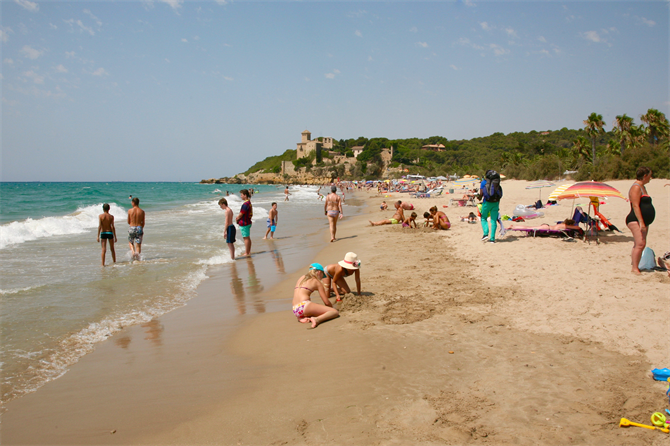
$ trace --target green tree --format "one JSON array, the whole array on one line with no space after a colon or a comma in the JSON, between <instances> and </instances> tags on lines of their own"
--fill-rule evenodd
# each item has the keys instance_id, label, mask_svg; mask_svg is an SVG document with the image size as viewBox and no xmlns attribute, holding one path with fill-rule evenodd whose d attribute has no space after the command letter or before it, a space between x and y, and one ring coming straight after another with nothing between
<instances>
[{"instance_id":1,"label":"green tree","mask_svg":"<svg viewBox=\"0 0 670 446\"><path fill-rule=\"evenodd\" d=\"M573 153L577 159L578 158L581 157L587 160L589 156L588 149L589 141L583 136L578 136L573 142ZM595 157L595 153L593 156Z\"/></svg>"},{"instance_id":2,"label":"green tree","mask_svg":"<svg viewBox=\"0 0 670 446\"><path fill-rule=\"evenodd\" d=\"M603 132L603 128L605 124L602 118L602 116L594 112L589 115L587 119L583 121L587 133L591 139L592 145L592 163L595 167L596 163L596 139L599 134Z\"/></svg>"},{"instance_id":3,"label":"green tree","mask_svg":"<svg viewBox=\"0 0 670 446\"><path fill-rule=\"evenodd\" d=\"M618 137L620 146L620 154L623 155L624 154L624 150L630 143L631 137L630 133L630 129L633 124L633 119L625 114L621 115L617 115L613 124L613 130L614 134Z\"/></svg>"},{"instance_id":4,"label":"green tree","mask_svg":"<svg viewBox=\"0 0 670 446\"><path fill-rule=\"evenodd\" d=\"M669 127L668 120L663 113L655 109L648 109L647 113L641 116L640 119L648 125L648 134L651 144L656 145L661 138L668 138L669 134Z\"/></svg>"}]
</instances>

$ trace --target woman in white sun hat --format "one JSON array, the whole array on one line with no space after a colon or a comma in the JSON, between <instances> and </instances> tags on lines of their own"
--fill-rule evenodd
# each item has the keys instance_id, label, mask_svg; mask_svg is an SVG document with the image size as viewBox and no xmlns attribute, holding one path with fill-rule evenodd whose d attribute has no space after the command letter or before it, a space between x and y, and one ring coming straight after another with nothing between
<instances>
[{"instance_id":1,"label":"woman in white sun hat","mask_svg":"<svg viewBox=\"0 0 670 446\"><path fill-rule=\"evenodd\" d=\"M356 254L352 252L348 252L343 259L336 264L327 265L324 269L326 276L323 280L326 290L332 289L334 291L337 301L341 301L341 294L350 293L351 290L344 278L353 274L355 278L357 290L357 294L361 296L361 291L360 270L361 262Z\"/></svg>"}]
</instances>

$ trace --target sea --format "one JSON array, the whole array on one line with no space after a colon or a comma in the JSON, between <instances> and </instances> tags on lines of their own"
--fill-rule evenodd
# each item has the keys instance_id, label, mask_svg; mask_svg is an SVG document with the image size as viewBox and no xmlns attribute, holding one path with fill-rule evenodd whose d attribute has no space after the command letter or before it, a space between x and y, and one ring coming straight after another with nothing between
<instances>
[{"instance_id":1,"label":"sea","mask_svg":"<svg viewBox=\"0 0 670 446\"><path fill-rule=\"evenodd\" d=\"M197 295L196 290L212 270L229 274L231 286L227 293L240 314L264 312L264 305L240 302L240 295L258 292L260 280L265 289L278 282L286 275L305 267L324 242L328 226L318 194L319 186L291 186L289 201L284 201L284 186L208 184L167 182L161 183L4 183L0 184L0 330L1 404L6 403L61 376L84 355L92 351L96 345L128 326L147 323L186 304ZM225 196L236 216L241 207L240 190L250 186L253 190L252 259L243 262L231 260L223 235L224 221L218 200ZM140 261L131 259L127 236L127 212L131 205L130 196L138 197L147 217ZM98 220L104 202L110 205L118 238L115 264L107 247L106 267L101 267L101 247L96 240ZM272 202L278 202L279 220L274 241L262 240L267 228L266 222ZM238 229L235 256L244 254L244 246ZM353 204L345 203L345 215L354 215L361 209Z\"/></svg>"}]
</instances>

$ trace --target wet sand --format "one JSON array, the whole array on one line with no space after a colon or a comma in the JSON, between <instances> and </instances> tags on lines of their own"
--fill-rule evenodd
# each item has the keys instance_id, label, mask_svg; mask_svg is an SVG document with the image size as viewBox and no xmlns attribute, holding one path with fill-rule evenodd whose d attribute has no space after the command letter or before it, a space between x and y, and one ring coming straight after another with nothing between
<instances>
[{"instance_id":1,"label":"wet sand","mask_svg":"<svg viewBox=\"0 0 670 446\"><path fill-rule=\"evenodd\" d=\"M381 199L408 198L401 193L385 198L374 195L367 197L369 206L363 215L340 222L337 243L330 243L312 260L325 264L338 262L348 250L356 252L362 261L363 297L347 294L340 308L343 316L311 330L296 321L289 308L292 289L302 270L288 274L285 280L264 293L265 313L246 316L236 326L225 329L202 315L235 310L230 301L226 311L215 301L216 290L230 285L206 280L192 304L157 320L160 325L178 327L179 336L162 340L162 349L150 348L152 327L134 327L129 330L133 342L124 349L113 348L123 337L117 336L80 362L66 376L15 402L3 418L3 444L469 444L666 444L667 434L640 428L618 428L620 417L647 424L651 413L667 407L664 385L651 379L650 368L670 365L667 339L670 317L670 277L656 271L637 277L629 273L632 237L623 223L629 204L611 198L601 211L625 233L602 235L600 244L531 238L509 235L494 245L479 242L482 227L457 221L472 209L448 207L449 196L412 201L421 213L436 204L452 221L451 231L409 230L398 226L368 227L367 220L391 216L377 208ZM659 255L667 249L669 188L659 179L647 186L656 206L657 215L647 243ZM538 191L524 189L526 182L506 182L501 211L511 213L517 203L534 203ZM529 223L554 222L568 217L570 203L545 210L546 217ZM632 181L609 183L625 193ZM116 351L131 352L135 354L114 358Z\"/></svg>"}]
</instances>

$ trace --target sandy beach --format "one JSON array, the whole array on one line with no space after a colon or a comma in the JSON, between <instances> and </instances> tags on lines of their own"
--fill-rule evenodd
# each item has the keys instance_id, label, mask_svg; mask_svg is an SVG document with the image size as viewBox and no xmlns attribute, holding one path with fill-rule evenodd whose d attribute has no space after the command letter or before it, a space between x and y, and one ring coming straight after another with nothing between
<instances>
[{"instance_id":1,"label":"sandy beach","mask_svg":"<svg viewBox=\"0 0 670 446\"><path fill-rule=\"evenodd\" d=\"M600 243L531 237L509 233L495 244L481 243L481 227L458 220L474 208L448 206L450 196L408 200L406 194L376 195L376 191L355 194L367 205L362 215L340 221L337 243L329 243L324 229L324 248L313 261L331 265L353 250L362 261L362 296L347 294L339 306L341 317L311 330L296 321L289 308L295 281L306 269L290 274L280 284L260 292L265 308L230 327L216 326L216 311L232 311L217 300L217 290L230 286L213 278L203 283L190 304L156 320L155 325L175 327L172 338L163 338L160 351L150 348L152 327L134 326L111 338L71 368L70 372L36 392L9 403L2 424L3 444L376 444L624 444L667 445L668 434L640 428L619 428L620 417L648 425L651 413L668 407L664 384L652 380L650 369L670 367L668 336L670 325L670 277L664 272L630 273L631 235L624 222L630 204L611 197L600 211L624 233L601 233ZM452 222L451 230L405 229L397 225L370 227L366 221L391 217L392 211L379 212L381 199L411 201L420 215L434 205L445 212ZM670 212L668 180L653 179L647 187L657 211L646 242L659 256L669 249ZM539 191L526 189L526 181L505 181L501 212L510 215L517 204L532 204ZM554 223L572 215L572 200L566 200L527 224ZM133 338L132 353L115 347L125 336ZM625 196L633 181L610 181Z\"/></svg>"}]
</instances>

